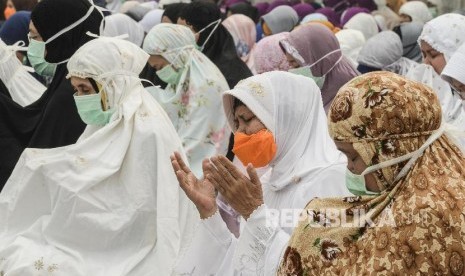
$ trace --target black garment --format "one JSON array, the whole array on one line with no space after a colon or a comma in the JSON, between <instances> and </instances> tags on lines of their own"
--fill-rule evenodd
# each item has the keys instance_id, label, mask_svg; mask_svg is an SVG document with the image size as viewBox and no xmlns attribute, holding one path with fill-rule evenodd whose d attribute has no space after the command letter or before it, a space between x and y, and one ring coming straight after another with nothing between
<instances>
[{"instance_id":1,"label":"black garment","mask_svg":"<svg viewBox=\"0 0 465 276\"><path fill-rule=\"evenodd\" d=\"M203 52L220 70L226 79L230 88L233 88L239 81L252 76L252 73L245 63L238 57L234 41L231 35L223 25L219 24L217 28L204 47ZM182 11L179 17L183 19L198 32L213 22L221 18L221 13L218 7L214 4L208 2L198 1L187 5ZM213 25L201 33L197 42L199 46L203 45L215 26Z\"/></svg>"},{"instance_id":2,"label":"black garment","mask_svg":"<svg viewBox=\"0 0 465 276\"><path fill-rule=\"evenodd\" d=\"M46 41L60 31L82 18L88 11L91 6L89 0L43 0L37 4L36 8L32 11L31 20L44 41ZM99 29L102 18L96 8L95 8L91 15L83 22L71 30L63 34L56 39L46 45L47 54L45 58L47 62L54 63L60 62L70 58L77 50L81 46L93 38L85 34L88 31L95 34L99 34Z\"/></svg>"},{"instance_id":3,"label":"black garment","mask_svg":"<svg viewBox=\"0 0 465 276\"><path fill-rule=\"evenodd\" d=\"M147 63L145 67L143 69L139 76L141 78L139 79L144 79L151 82L156 86L160 86L162 89L166 88L167 84L160 79L156 73L156 70ZM152 86L150 83L146 82L142 82L143 87L148 87Z\"/></svg>"},{"instance_id":4,"label":"black garment","mask_svg":"<svg viewBox=\"0 0 465 276\"><path fill-rule=\"evenodd\" d=\"M84 130L85 125L80 118L73 97L74 92L69 80L65 79L68 72L66 64L62 64L57 67L55 75L49 87L37 101L26 107L22 107L15 103L4 93L0 93L0 189L3 188L24 148L28 147L37 148L51 148L63 146L75 143ZM46 40L65 27L78 20L86 14L90 7L88 0L43 0L36 7L31 16L33 22L42 38ZM68 59L81 46L93 38L86 35L87 31L98 34L102 16L95 10L89 18L80 25L59 37L51 43L46 45L47 53L46 59L50 62L57 62Z\"/></svg>"},{"instance_id":5,"label":"black garment","mask_svg":"<svg viewBox=\"0 0 465 276\"><path fill-rule=\"evenodd\" d=\"M227 11L229 11L233 14L242 14L247 16L252 19L255 23L256 25L259 21L259 16L258 9L247 2L243 2L241 3L235 4L228 8Z\"/></svg>"},{"instance_id":6,"label":"black garment","mask_svg":"<svg viewBox=\"0 0 465 276\"><path fill-rule=\"evenodd\" d=\"M357 72L358 71L362 74L368 73L370 72L381 71L381 69L361 64L359 64L357 68Z\"/></svg>"},{"instance_id":7,"label":"black garment","mask_svg":"<svg viewBox=\"0 0 465 276\"><path fill-rule=\"evenodd\" d=\"M172 23L176 24L179 17L179 15L184 7L188 5L187 3L175 3L173 4L169 4L164 6L164 11L163 16L165 16L169 18L172 22Z\"/></svg>"}]
</instances>

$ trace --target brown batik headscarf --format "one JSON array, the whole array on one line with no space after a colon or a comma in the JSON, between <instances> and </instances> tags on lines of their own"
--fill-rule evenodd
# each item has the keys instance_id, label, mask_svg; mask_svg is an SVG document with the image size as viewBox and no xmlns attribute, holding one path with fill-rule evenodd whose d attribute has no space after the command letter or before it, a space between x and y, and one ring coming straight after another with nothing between
<instances>
[{"instance_id":1,"label":"brown batik headscarf","mask_svg":"<svg viewBox=\"0 0 465 276\"><path fill-rule=\"evenodd\" d=\"M277 274L280 275L433 275L463 275L465 271L465 162L463 154L444 133L429 146L414 164L406 176L397 182L393 181L406 162L380 170L374 173L377 182L387 188L378 196L369 196L327 199L314 199L307 206L300 224L294 231ZM425 142L441 125L441 109L436 95L430 88L389 72L374 72L357 77L341 88L332 104L329 115L329 131L334 141L351 142L366 164L373 165L401 156L419 149ZM341 226L333 218L344 219L349 224ZM339 216L328 217L328 211L340 211ZM373 224L363 224L370 218Z\"/></svg>"}]
</instances>

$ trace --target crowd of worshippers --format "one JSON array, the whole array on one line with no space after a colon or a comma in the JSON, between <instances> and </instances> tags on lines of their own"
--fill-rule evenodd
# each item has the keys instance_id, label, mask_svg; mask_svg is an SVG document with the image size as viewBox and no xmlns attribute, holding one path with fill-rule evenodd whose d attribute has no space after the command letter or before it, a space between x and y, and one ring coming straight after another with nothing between
<instances>
[{"instance_id":1,"label":"crowd of worshippers","mask_svg":"<svg viewBox=\"0 0 465 276\"><path fill-rule=\"evenodd\" d=\"M272 2L257 0L184 1L60 0L1 0L0 10L4 10L0 39L0 276L59 275L71 276L218 275L465 275L465 22L464 1L346 0L276 0Z\"/></svg>"}]
</instances>

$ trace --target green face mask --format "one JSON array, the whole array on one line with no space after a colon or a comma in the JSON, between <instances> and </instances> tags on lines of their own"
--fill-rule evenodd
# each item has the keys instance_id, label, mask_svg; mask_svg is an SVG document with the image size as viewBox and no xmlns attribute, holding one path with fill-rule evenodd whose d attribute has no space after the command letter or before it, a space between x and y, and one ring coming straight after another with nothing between
<instances>
[{"instance_id":1,"label":"green face mask","mask_svg":"<svg viewBox=\"0 0 465 276\"><path fill-rule=\"evenodd\" d=\"M366 187L365 178L363 175L357 175L353 173L349 170L347 168L346 173L346 186L348 189L352 194L360 196L365 195L375 195L379 194L379 193L368 191Z\"/></svg>"},{"instance_id":2,"label":"green face mask","mask_svg":"<svg viewBox=\"0 0 465 276\"><path fill-rule=\"evenodd\" d=\"M105 125L109 123L110 119L114 112L114 109L110 109L106 111L102 110L101 102L101 98L100 94L93 94L89 95L79 96L74 96L79 115L85 124L90 125Z\"/></svg>"},{"instance_id":3,"label":"green face mask","mask_svg":"<svg viewBox=\"0 0 465 276\"><path fill-rule=\"evenodd\" d=\"M160 79L166 83L171 84L178 84L179 80L181 76L182 71L181 70L177 71L174 69L172 65L166 65L166 66L156 72L156 73Z\"/></svg>"},{"instance_id":4,"label":"green face mask","mask_svg":"<svg viewBox=\"0 0 465 276\"><path fill-rule=\"evenodd\" d=\"M293 69L290 69L289 72L297 75L301 75L309 78L314 80L317 85L320 89L322 88L325 82L325 76L317 77L312 75L311 68L307 66L306 67L302 67Z\"/></svg>"},{"instance_id":5,"label":"green face mask","mask_svg":"<svg viewBox=\"0 0 465 276\"><path fill-rule=\"evenodd\" d=\"M56 66L55 64L50 64L46 62L44 57L45 53L45 42L39 41L30 38L27 54L29 60L36 73L42 76L47 76L51 77L55 74Z\"/></svg>"},{"instance_id":6,"label":"green face mask","mask_svg":"<svg viewBox=\"0 0 465 276\"><path fill-rule=\"evenodd\" d=\"M436 18L438 15L438 9L435 5L434 7L429 7L428 9L430 12L432 16L432 18Z\"/></svg>"}]
</instances>

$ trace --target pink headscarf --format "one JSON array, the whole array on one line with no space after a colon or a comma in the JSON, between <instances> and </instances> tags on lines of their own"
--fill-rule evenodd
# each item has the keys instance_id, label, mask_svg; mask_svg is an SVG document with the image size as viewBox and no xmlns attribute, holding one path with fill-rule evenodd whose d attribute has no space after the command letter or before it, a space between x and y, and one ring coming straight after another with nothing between
<instances>
[{"instance_id":1,"label":"pink headscarf","mask_svg":"<svg viewBox=\"0 0 465 276\"><path fill-rule=\"evenodd\" d=\"M296 58L295 53L289 52L286 47L282 47L298 61L303 58L301 66L311 65L328 54L334 52L311 67L312 74L317 77L322 76L326 74L326 78L323 86L321 90L325 110L328 110L333 99L341 87L353 78L359 75L359 72L353 68L349 60L342 55L342 52L335 51L340 49L340 45L335 35L325 26L318 24L308 24L291 32L288 39L283 41L294 48L300 56Z\"/></svg>"},{"instance_id":2,"label":"pink headscarf","mask_svg":"<svg viewBox=\"0 0 465 276\"><path fill-rule=\"evenodd\" d=\"M290 66L285 55L282 51L278 42L289 37L289 32L281 33L265 37L256 44L254 51L254 56L255 70L257 74L265 73L266 72L279 70L280 71L288 71L290 68Z\"/></svg>"},{"instance_id":3,"label":"pink headscarf","mask_svg":"<svg viewBox=\"0 0 465 276\"><path fill-rule=\"evenodd\" d=\"M228 30L233 37L237 52L239 57L247 64L249 68L253 68L253 60L250 58L252 50L255 45L256 37L256 26L252 19L242 14L233 14L226 19L223 23L224 27Z\"/></svg>"}]
</instances>

